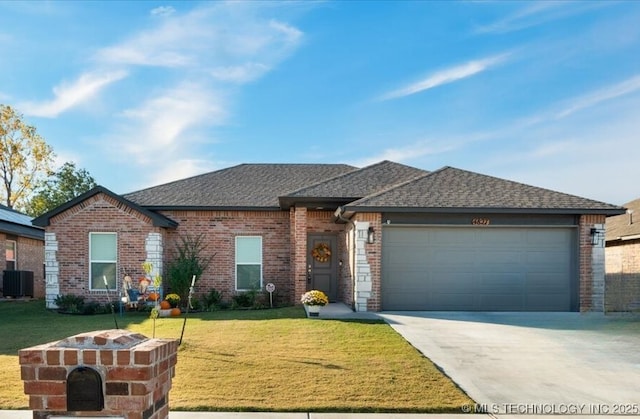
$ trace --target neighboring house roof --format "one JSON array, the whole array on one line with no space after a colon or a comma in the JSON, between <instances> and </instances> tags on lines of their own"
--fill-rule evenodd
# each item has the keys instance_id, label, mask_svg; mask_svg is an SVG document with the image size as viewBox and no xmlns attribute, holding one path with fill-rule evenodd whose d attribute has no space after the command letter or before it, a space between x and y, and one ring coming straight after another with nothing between
<instances>
[{"instance_id":1,"label":"neighboring house roof","mask_svg":"<svg viewBox=\"0 0 640 419\"><path fill-rule=\"evenodd\" d=\"M380 191L426 174L427 171L386 160L381 162L328 179L289 193L285 196L279 197L282 208L286 209L296 203L313 202L329 202L344 204Z\"/></svg>"},{"instance_id":2,"label":"neighboring house roof","mask_svg":"<svg viewBox=\"0 0 640 419\"><path fill-rule=\"evenodd\" d=\"M166 227L171 228L176 227L178 223L160 214L141 207L135 203L128 200L120 196L101 186L97 186L81 195L54 209L34 219L33 224L43 227L48 226L51 218L69 209L91 197L100 194L104 194L121 203L139 212L148 217L152 220L154 226L159 227Z\"/></svg>"},{"instance_id":3,"label":"neighboring house roof","mask_svg":"<svg viewBox=\"0 0 640 419\"><path fill-rule=\"evenodd\" d=\"M640 239L640 198L624 204L624 206L628 211L624 214L619 215L612 217L606 219L606 241L628 240L635 239Z\"/></svg>"},{"instance_id":4,"label":"neighboring house roof","mask_svg":"<svg viewBox=\"0 0 640 419\"><path fill-rule=\"evenodd\" d=\"M6 206L0 204L0 232L13 235L27 237L39 240L44 240L44 230L33 225L31 217Z\"/></svg>"},{"instance_id":5,"label":"neighboring house roof","mask_svg":"<svg viewBox=\"0 0 640 419\"><path fill-rule=\"evenodd\" d=\"M447 211L462 212L490 211L495 212L522 212L580 214L596 213L610 215L615 215L625 212L623 208L601 202L498 178L450 167L445 167L438 170L351 203L343 207L347 212L360 211L400 211L423 212Z\"/></svg>"},{"instance_id":6,"label":"neighboring house roof","mask_svg":"<svg viewBox=\"0 0 640 419\"><path fill-rule=\"evenodd\" d=\"M126 194L124 197L144 207L156 210L170 209L280 209L278 197L307 186L358 169L352 166L341 164L242 164L237 166L184 179Z\"/></svg>"}]
</instances>

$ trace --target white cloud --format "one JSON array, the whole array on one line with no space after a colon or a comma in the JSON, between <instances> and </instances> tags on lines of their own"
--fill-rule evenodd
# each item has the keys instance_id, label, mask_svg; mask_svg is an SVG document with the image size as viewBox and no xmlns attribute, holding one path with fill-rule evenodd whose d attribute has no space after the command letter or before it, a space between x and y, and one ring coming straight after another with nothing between
<instances>
[{"instance_id":1,"label":"white cloud","mask_svg":"<svg viewBox=\"0 0 640 419\"><path fill-rule=\"evenodd\" d=\"M192 130L206 126L220 125L225 121L227 114L223 106L224 100L210 92L203 89L201 85L187 82L175 88L156 95L135 108L124 111L121 115L125 121L122 130L114 136L112 145L116 145L118 152L124 151L139 164L164 163L174 157L176 152L186 152L194 141L193 137L187 134Z\"/></svg>"},{"instance_id":2,"label":"white cloud","mask_svg":"<svg viewBox=\"0 0 640 419\"><path fill-rule=\"evenodd\" d=\"M121 70L119 71L87 73L83 74L74 81L70 83L63 83L53 88L54 97L51 101L35 102L24 102L17 106L27 115L46 117L56 117L61 113L81 104L94 97L104 88L110 84L126 77L128 72Z\"/></svg>"},{"instance_id":3,"label":"white cloud","mask_svg":"<svg viewBox=\"0 0 640 419\"><path fill-rule=\"evenodd\" d=\"M260 63L254 63L250 62L241 65L215 68L211 71L211 75L216 79L221 81L241 84L256 80L271 69L267 65Z\"/></svg>"},{"instance_id":4,"label":"white cloud","mask_svg":"<svg viewBox=\"0 0 640 419\"><path fill-rule=\"evenodd\" d=\"M175 13L176 12L175 8L174 8L170 6L160 6L151 10L150 13L153 16L169 16Z\"/></svg>"},{"instance_id":5,"label":"white cloud","mask_svg":"<svg viewBox=\"0 0 640 419\"><path fill-rule=\"evenodd\" d=\"M598 8L608 6L607 2L546 1L539 1L535 2L523 2L526 6L510 14L505 17L490 24L476 28L476 33L495 33L502 34L517 31L544 24L549 22L566 18Z\"/></svg>"},{"instance_id":6,"label":"white cloud","mask_svg":"<svg viewBox=\"0 0 640 419\"><path fill-rule=\"evenodd\" d=\"M134 34L122 42L99 50L94 56L95 62L111 65L125 65L148 66L171 68L186 68L198 71L213 71L217 69L247 67L254 63L261 63L267 68L272 68L300 44L303 37L302 32L290 25L271 19L264 18L259 14L260 6L249 7L241 2L228 2L224 3L207 3L205 7L201 7L183 15L173 14L160 21L156 27Z\"/></svg>"},{"instance_id":7,"label":"white cloud","mask_svg":"<svg viewBox=\"0 0 640 419\"><path fill-rule=\"evenodd\" d=\"M474 60L433 73L422 80L399 89L392 91L381 96L380 100L387 100L399 98L415 94L430 89L459 80L473 76L501 63L506 60L509 54L501 54L478 60Z\"/></svg>"},{"instance_id":8,"label":"white cloud","mask_svg":"<svg viewBox=\"0 0 640 419\"><path fill-rule=\"evenodd\" d=\"M563 118L581 110L595 106L599 104L634 92L640 89L640 75L637 75L614 85L608 86L604 88L580 97L570 101L568 105L556 114L556 118Z\"/></svg>"}]
</instances>

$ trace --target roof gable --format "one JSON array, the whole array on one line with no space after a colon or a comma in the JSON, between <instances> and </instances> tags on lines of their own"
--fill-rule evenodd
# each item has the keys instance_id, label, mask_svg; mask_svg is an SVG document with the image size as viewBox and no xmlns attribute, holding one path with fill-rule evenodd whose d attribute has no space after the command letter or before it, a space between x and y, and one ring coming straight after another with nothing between
<instances>
[{"instance_id":1,"label":"roof gable","mask_svg":"<svg viewBox=\"0 0 640 419\"><path fill-rule=\"evenodd\" d=\"M633 238L640 238L640 198L624 204L624 207L627 208L627 213L607 218L606 223L606 241L623 240Z\"/></svg>"},{"instance_id":2,"label":"roof gable","mask_svg":"<svg viewBox=\"0 0 640 419\"><path fill-rule=\"evenodd\" d=\"M237 166L184 179L126 194L124 197L142 206L155 209L166 209L177 208L186 209L193 208L256 209L280 209L278 197L312 184L355 170L352 166L341 164L242 164Z\"/></svg>"},{"instance_id":3,"label":"roof gable","mask_svg":"<svg viewBox=\"0 0 640 419\"><path fill-rule=\"evenodd\" d=\"M300 189L280 198L281 205L286 208L297 202L303 202L307 199L329 199L338 201L342 200L345 203L364 197L423 175L429 172L416 168L386 160L381 162L328 179Z\"/></svg>"},{"instance_id":4,"label":"roof gable","mask_svg":"<svg viewBox=\"0 0 640 419\"><path fill-rule=\"evenodd\" d=\"M422 211L447 210L470 211L484 210L503 211L527 211L565 213L594 213L612 215L619 214L624 210L616 206L559 192L450 167L445 167L436 171L349 204L345 208L352 211L372 210L387 211L401 210Z\"/></svg>"},{"instance_id":5,"label":"roof gable","mask_svg":"<svg viewBox=\"0 0 640 419\"><path fill-rule=\"evenodd\" d=\"M150 218L154 226L159 227L175 227L179 224L162 215L141 207L134 203L120 196L101 186L97 186L83 194L38 217L33 220L33 224L43 227L49 226L51 218L69 209L94 196L102 193L123 204Z\"/></svg>"}]
</instances>

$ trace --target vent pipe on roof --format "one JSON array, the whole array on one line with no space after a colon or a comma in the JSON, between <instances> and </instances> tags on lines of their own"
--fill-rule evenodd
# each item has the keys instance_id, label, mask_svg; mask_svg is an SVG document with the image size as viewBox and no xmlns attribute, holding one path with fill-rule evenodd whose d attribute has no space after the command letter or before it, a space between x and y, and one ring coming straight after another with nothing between
<instances>
[{"instance_id":1,"label":"vent pipe on roof","mask_svg":"<svg viewBox=\"0 0 640 419\"><path fill-rule=\"evenodd\" d=\"M633 223L633 214L634 210L628 208L627 213L629 216L629 225L632 225Z\"/></svg>"}]
</instances>

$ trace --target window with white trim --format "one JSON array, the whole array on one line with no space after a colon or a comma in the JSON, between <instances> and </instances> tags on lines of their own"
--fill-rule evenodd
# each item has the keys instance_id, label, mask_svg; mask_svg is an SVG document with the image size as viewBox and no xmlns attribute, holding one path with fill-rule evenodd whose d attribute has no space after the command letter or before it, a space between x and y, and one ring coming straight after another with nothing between
<instances>
[{"instance_id":1,"label":"window with white trim","mask_svg":"<svg viewBox=\"0 0 640 419\"><path fill-rule=\"evenodd\" d=\"M5 256L6 260L6 270L17 270L17 242L13 240L6 240Z\"/></svg>"},{"instance_id":2,"label":"window with white trim","mask_svg":"<svg viewBox=\"0 0 640 419\"><path fill-rule=\"evenodd\" d=\"M236 290L243 290L260 289L262 286L262 237L258 236L237 236L235 245L236 253Z\"/></svg>"},{"instance_id":3,"label":"window with white trim","mask_svg":"<svg viewBox=\"0 0 640 419\"><path fill-rule=\"evenodd\" d=\"M105 277L110 290L116 290L117 254L117 233L91 232L89 237L90 270L89 274L91 290L106 290L104 279Z\"/></svg>"}]
</instances>

